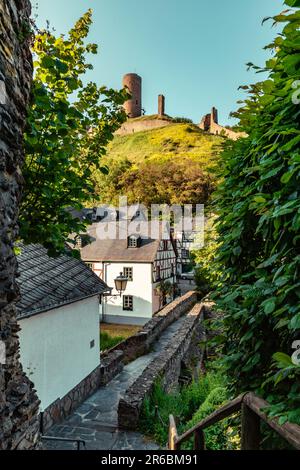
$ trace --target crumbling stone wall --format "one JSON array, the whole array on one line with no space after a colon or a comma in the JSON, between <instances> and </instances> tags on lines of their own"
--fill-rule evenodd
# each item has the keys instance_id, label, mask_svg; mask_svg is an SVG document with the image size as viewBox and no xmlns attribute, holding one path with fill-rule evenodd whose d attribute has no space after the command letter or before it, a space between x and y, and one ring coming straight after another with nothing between
<instances>
[{"instance_id":1,"label":"crumbling stone wall","mask_svg":"<svg viewBox=\"0 0 300 470\"><path fill-rule=\"evenodd\" d=\"M247 134L243 132L236 132L223 126L219 125L218 120L218 110L214 107L213 107L210 114L206 114L202 119L199 125L200 129L215 135L225 136L232 140L237 140L244 137L247 137Z\"/></svg>"},{"instance_id":2,"label":"crumbling stone wall","mask_svg":"<svg viewBox=\"0 0 300 470\"><path fill-rule=\"evenodd\" d=\"M19 359L19 345L15 303L19 295L16 279L17 264L13 249L13 243L17 236L17 220L22 184L21 168L23 161L23 152L22 147L26 108L29 100L32 75L32 62L29 47L28 27L29 23L30 5L29 0L0 0L0 164L0 339L6 347L6 360L1 359L0 370L0 449L33 449L39 447L39 433L38 412L39 402L36 396L32 385L23 372Z\"/></svg>"},{"instance_id":3,"label":"crumbling stone wall","mask_svg":"<svg viewBox=\"0 0 300 470\"><path fill-rule=\"evenodd\" d=\"M130 119L123 124L115 133L117 135L127 135L135 133L166 127L172 125L172 121L164 119L160 119L158 115L157 119L145 119L137 120L133 119L133 120Z\"/></svg>"}]
</instances>

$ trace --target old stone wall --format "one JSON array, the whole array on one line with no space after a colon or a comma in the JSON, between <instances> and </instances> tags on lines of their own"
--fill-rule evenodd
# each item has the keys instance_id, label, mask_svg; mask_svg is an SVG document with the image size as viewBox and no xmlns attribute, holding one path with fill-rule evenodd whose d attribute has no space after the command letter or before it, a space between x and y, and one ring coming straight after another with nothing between
<instances>
[{"instance_id":1,"label":"old stone wall","mask_svg":"<svg viewBox=\"0 0 300 470\"><path fill-rule=\"evenodd\" d=\"M62 398L58 399L45 410L40 417L43 434L55 424L59 424L73 412L80 404L97 391L101 384L101 366L98 366L97 368Z\"/></svg>"},{"instance_id":2,"label":"old stone wall","mask_svg":"<svg viewBox=\"0 0 300 470\"><path fill-rule=\"evenodd\" d=\"M123 351L119 350L115 350L110 352L106 355L101 356L100 377L100 386L104 386L107 384L123 370L124 366L124 355Z\"/></svg>"},{"instance_id":3,"label":"old stone wall","mask_svg":"<svg viewBox=\"0 0 300 470\"><path fill-rule=\"evenodd\" d=\"M116 131L116 135L126 135L138 132L151 130L166 127L172 124L172 121L156 118L158 119L149 119L133 120L129 120L122 125L120 129Z\"/></svg>"},{"instance_id":4,"label":"old stone wall","mask_svg":"<svg viewBox=\"0 0 300 470\"><path fill-rule=\"evenodd\" d=\"M40 415L41 427L44 435L54 424L58 424L65 420L73 411L77 409L79 405L97 391L100 386L105 386L114 377L122 371L124 365L122 361L123 355L123 351L114 351L107 357L101 358L101 365L99 366L90 374L62 398L58 399L52 404Z\"/></svg>"},{"instance_id":5,"label":"old stone wall","mask_svg":"<svg viewBox=\"0 0 300 470\"><path fill-rule=\"evenodd\" d=\"M124 355L122 360L126 364L145 354L150 350L151 346L154 342L168 326L190 310L194 306L197 301L197 292L191 291L167 305L160 311L137 333L116 346L109 351L108 356L115 351L122 351Z\"/></svg>"},{"instance_id":6,"label":"old stone wall","mask_svg":"<svg viewBox=\"0 0 300 470\"><path fill-rule=\"evenodd\" d=\"M144 399L151 394L154 384L159 379L165 391L168 392L177 387L183 366L199 370L203 359L203 351L198 343L205 338L205 330L203 324L203 320L206 314L205 308L205 304L196 304L186 317L178 332L174 336L172 341L159 357L155 358L126 392L124 396L119 402L118 415L119 424L120 428L135 430L138 426L139 418Z\"/></svg>"},{"instance_id":7,"label":"old stone wall","mask_svg":"<svg viewBox=\"0 0 300 470\"><path fill-rule=\"evenodd\" d=\"M0 166L0 339L6 347L6 359L0 365L0 449L33 449L39 447L39 434L38 411L39 403L32 385L23 372L19 359L19 345L15 303L19 295L16 279L17 264L13 249L18 230L17 225L18 210L21 194L22 177L21 170L23 159L23 132L25 123L26 109L29 101L32 76L32 62L29 47L29 26L30 4L28 0L0 0Z\"/></svg>"},{"instance_id":8,"label":"old stone wall","mask_svg":"<svg viewBox=\"0 0 300 470\"><path fill-rule=\"evenodd\" d=\"M218 110L214 107L213 107L210 114L205 115L202 119L199 125L200 129L201 129L215 135L220 135L228 138L232 140L237 140L243 137L247 137L247 134L243 132L236 132L223 126L219 125L218 120Z\"/></svg>"},{"instance_id":9,"label":"old stone wall","mask_svg":"<svg viewBox=\"0 0 300 470\"><path fill-rule=\"evenodd\" d=\"M237 140L243 137L247 137L247 134L243 132L237 132L233 131L214 122L213 122L210 127L210 133L217 135L223 135L232 140Z\"/></svg>"}]
</instances>

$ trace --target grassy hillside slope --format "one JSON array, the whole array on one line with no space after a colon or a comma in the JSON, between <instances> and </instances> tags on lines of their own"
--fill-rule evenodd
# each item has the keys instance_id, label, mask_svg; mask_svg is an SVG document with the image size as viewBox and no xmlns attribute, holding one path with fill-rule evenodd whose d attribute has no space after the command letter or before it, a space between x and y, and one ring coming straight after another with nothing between
<instances>
[{"instance_id":1,"label":"grassy hillside slope","mask_svg":"<svg viewBox=\"0 0 300 470\"><path fill-rule=\"evenodd\" d=\"M98 170L94 175L94 197L90 204L95 206L99 203L118 204L119 196L127 195L129 204L139 202L149 207L152 203L179 204L192 204L201 203L206 204L215 186L213 168L218 162L218 155L224 138L206 133L193 124L171 122L170 126L123 135L116 135L107 150L107 154L101 161L101 165L107 167L109 171L106 176Z\"/></svg>"},{"instance_id":2,"label":"grassy hillside slope","mask_svg":"<svg viewBox=\"0 0 300 470\"><path fill-rule=\"evenodd\" d=\"M139 132L123 136L115 136L113 142L109 145L107 155L105 161L109 166L109 160L117 158L127 158L133 163L139 163L145 159L158 158L163 159L188 157L194 159L203 164L203 170L213 162L223 138L206 133L193 124L188 124L174 123L167 127Z\"/></svg>"}]
</instances>

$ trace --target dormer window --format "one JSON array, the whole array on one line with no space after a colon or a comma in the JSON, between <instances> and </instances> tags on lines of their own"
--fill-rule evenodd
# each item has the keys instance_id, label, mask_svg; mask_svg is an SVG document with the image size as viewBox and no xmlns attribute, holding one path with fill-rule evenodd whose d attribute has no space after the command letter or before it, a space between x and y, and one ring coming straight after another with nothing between
<instances>
[{"instance_id":1,"label":"dormer window","mask_svg":"<svg viewBox=\"0 0 300 470\"><path fill-rule=\"evenodd\" d=\"M128 248L138 248L136 247L140 246L140 237L133 235L132 235L128 237Z\"/></svg>"},{"instance_id":2,"label":"dormer window","mask_svg":"<svg viewBox=\"0 0 300 470\"><path fill-rule=\"evenodd\" d=\"M79 234L77 237L76 235L75 242L75 247L80 249L81 247L82 249L82 238Z\"/></svg>"}]
</instances>

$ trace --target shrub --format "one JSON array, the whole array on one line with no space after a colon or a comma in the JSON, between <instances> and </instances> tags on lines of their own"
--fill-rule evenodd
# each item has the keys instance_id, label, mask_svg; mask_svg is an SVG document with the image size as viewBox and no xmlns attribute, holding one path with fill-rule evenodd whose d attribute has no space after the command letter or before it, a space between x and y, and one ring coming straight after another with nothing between
<instances>
[{"instance_id":1,"label":"shrub","mask_svg":"<svg viewBox=\"0 0 300 470\"><path fill-rule=\"evenodd\" d=\"M190 119L185 117L176 117L172 118L172 120L174 123L192 123L194 122Z\"/></svg>"},{"instance_id":2,"label":"shrub","mask_svg":"<svg viewBox=\"0 0 300 470\"><path fill-rule=\"evenodd\" d=\"M212 389L208 395L203 403L190 421L184 426L182 431L184 432L191 428L215 411L218 408L226 401L228 393L224 387L217 387ZM204 431L206 447L207 450L222 450L226 449L227 445L227 423L223 422L220 422ZM189 449L193 449L193 444L194 443L190 442L185 445L185 448Z\"/></svg>"},{"instance_id":3,"label":"shrub","mask_svg":"<svg viewBox=\"0 0 300 470\"><path fill-rule=\"evenodd\" d=\"M210 414L213 405L222 404L226 398L226 378L223 371L218 368L211 367L207 374L202 376L197 380L188 385L184 386L178 391L166 394L160 383L155 384L151 396L144 400L141 416L140 425L140 430L145 434L155 439L161 446L165 446L168 439L169 419L170 414L174 415L177 421L179 433L183 432L187 427L186 422L192 419L195 413L203 406L202 413ZM217 439L211 441L212 448ZM211 394L211 397L208 403L204 405ZM216 391L212 394L215 389Z\"/></svg>"}]
</instances>

